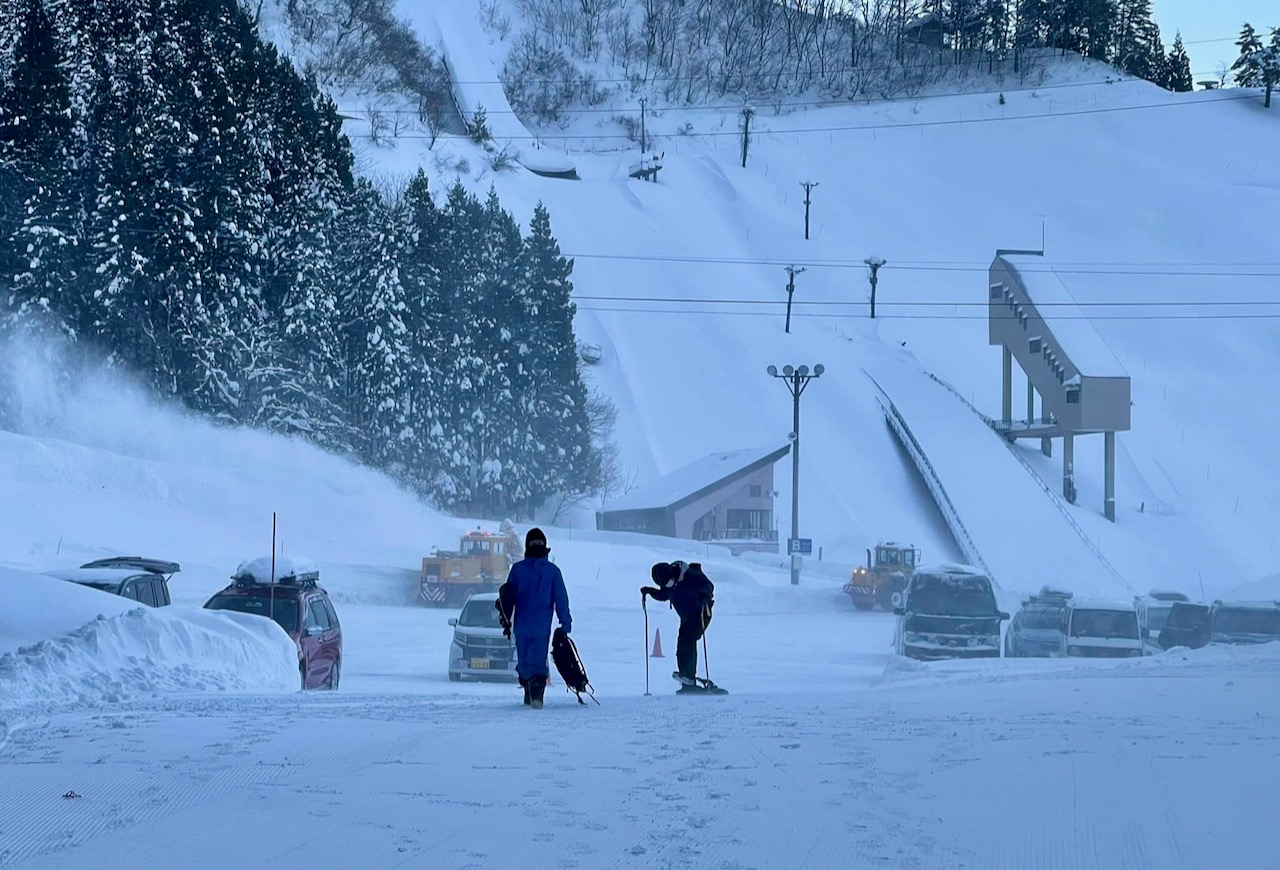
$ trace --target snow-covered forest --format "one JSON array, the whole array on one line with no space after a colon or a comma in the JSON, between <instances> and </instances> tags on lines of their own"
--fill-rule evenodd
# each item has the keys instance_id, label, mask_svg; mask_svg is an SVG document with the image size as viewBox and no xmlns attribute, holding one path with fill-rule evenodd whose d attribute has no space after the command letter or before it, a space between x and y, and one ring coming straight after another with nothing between
<instances>
[{"instance_id":1,"label":"snow-covered forest","mask_svg":"<svg viewBox=\"0 0 1280 870\"><path fill-rule=\"evenodd\" d=\"M1192 90L1190 62L1180 37L1166 54L1149 0L788 0L518 0L523 26L502 14L500 5L491 1L486 6L489 29L515 40L503 77L513 106L525 116L544 122L555 121L570 105L603 102L620 82L592 72L603 65L623 71L624 88L661 92L668 101L691 104L730 94L758 100L816 92L826 97L877 98L915 94L930 85L993 73L1024 82L1037 73L1048 48L1113 63L1119 70L1174 90Z\"/></svg>"},{"instance_id":2,"label":"snow-covered forest","mask_svg":"<svg viewBox=\"0 0 1280 870\"><path fill-rule=\"evenodd\" d=\"M75 3L68 0L2 0L0 7L0 319L4 332L55 333L87 354L136 373L157 393L221 421L296 434L390 471L444 508L476 515L527 515L551 496L590 491L599 484L601 460L592 438L572 327L571 263L560 255L547 211L539 207L525 232L492 194L482 202L458 185L434 198L423 172L395 189L381 190L354 174L352 153L332 100L259 36L254 20L236 0ZM0 416L20 413L11 401Z\"/></svg>"}]
</instances>

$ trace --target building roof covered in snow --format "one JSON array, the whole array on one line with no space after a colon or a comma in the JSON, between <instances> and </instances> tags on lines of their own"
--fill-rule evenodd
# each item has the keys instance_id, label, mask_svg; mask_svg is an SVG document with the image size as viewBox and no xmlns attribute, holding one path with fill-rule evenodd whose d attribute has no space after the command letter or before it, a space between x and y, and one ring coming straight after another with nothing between
<instances>
[{"instance_id":1,"label":"building roof covered in snow","mask_svg":"<svg viewBox=\"0 0 1280 870\"><path fill-rule=\"evenodd\" d=\"M710 454L630 492L604 505L603 511L608 512L672 509L697 499L739 478L776 462L790 451L790 445L779 448L757 448Z\"/></svg>"}]
</instances>

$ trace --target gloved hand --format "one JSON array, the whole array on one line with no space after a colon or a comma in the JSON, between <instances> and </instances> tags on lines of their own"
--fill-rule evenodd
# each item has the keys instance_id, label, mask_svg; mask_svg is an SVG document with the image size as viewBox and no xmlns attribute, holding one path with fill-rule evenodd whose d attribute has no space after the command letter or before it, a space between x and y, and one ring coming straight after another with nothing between
<instances>
[{"instance_id":1,"label":"gloved hand","mask_svg":"<svg viewBox=\"0 0 1280 870\"><path fill-rule=\"evenodd\" d=\"M566 636L571 635L571 628L562 623L560 626Z\"/></svg>"},{"instance_id":2,"label":"gloved hand","mask_svg":"<svg viewBox=\"0 0 1280 870\"><path fill-rule=\"evenodd\" d=\"M647 597L650 593L650 587L642 586L640 590L642 594L642 602L647 599Z\"/></svg>"}]
</instances>

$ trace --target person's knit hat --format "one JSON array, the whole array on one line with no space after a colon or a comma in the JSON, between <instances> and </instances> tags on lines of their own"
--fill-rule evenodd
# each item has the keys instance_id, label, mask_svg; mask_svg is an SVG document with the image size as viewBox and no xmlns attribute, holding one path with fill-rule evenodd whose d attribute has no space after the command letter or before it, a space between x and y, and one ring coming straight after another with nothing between
<instances>
[{"instance_id":1,"label":"person's knit hat","mask_svg":"<svg viewBox=\"0 0 1280 870\"><path fill-rule=\"evenodd\" d=\"M546 537L541 529L534 527L529 530L525 537L525 550L536 549L547 549L547 542Z\"/></svg>"}]
</instances>

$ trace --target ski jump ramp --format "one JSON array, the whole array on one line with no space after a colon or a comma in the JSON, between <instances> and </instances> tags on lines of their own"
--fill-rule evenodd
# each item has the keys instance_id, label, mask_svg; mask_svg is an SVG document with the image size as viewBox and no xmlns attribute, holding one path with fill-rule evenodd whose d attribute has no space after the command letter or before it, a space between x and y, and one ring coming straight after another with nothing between
<instances>
[{"instance_id":1,"label":"ski jump ramp","mask_svg":"<svg viewBox=\"0 0 1280 870\"><path fill-rule=\"evenodd\" d=\"M1134 592L1070 515L1070 511L1029 467L1025 467L1002 437L988 426L987 422L949 388L919 369L903 365L868 370L887 420L926 483L966 560L985 571L1003 589L1029 591L1047 584L1071 589L1077 594L1128 598Z\"/></svg>"}]
</instances>

